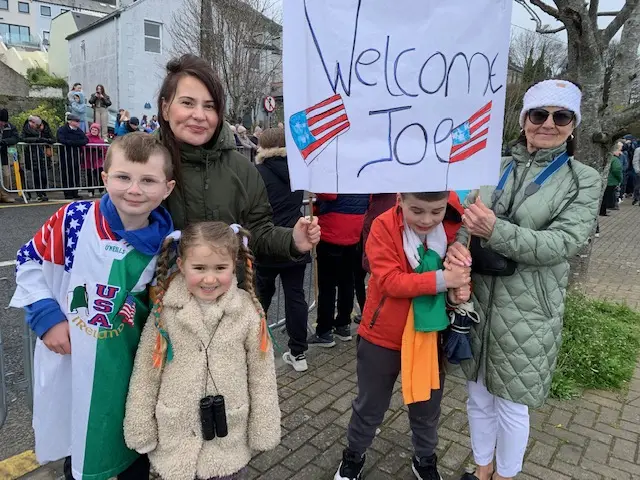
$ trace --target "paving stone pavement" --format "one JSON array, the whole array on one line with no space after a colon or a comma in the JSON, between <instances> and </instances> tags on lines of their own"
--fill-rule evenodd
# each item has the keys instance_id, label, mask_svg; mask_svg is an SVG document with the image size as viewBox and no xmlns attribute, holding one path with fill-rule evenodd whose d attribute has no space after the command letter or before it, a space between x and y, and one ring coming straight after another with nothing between
<instances>
[{"instance_id":1,"label":"paving stone pavement","mask_svg":"<svg viewBox=\"0 0 640 480\"><path fill-rule=\"evenodd\" d=\"M640 480L639 436L640 432L640 368L638 368L626 394L597 391L586 391L582 398L572 401L549 400L544 407L531 412L531 435L520 480ZM346 440L346 429L351 413L350 406L357 393L356 378L355 341L341 343L334 348L310 350L309 371L298 374L286 366L278 369L278 381L281 404L283 436L281 444L275 450L260 454L250 463L250 477L267 480L276 479L331 480L337 468ZM628 199L620 210L600 218L601 238L595 239L587 288L591 294L612 300L625 301L634 307L640 307L640 207L632 207ZM398 383L379 433L367 455L365 478L369 480L415 479L410 467L412 449L408 419ZM465 405L466 399L465 382L459 373L453 372L446 380L439 431L439 468L444 480L458 480L466 465L472 462Z\"/></svg>"},{"instance_id":2,"label":"paving stone pavement","mask_svg":"<svg viewBox=\"0 0 640 480\"><path fill-rule=\"evenodd\" d=\"M544 407L531 412L531 435L520 480L640 480L640 368L637 368L627 393L621 394L603 391L588 391L579 399L572 401L549 400ZM278 367L278 382L282 416L282 441L278 448L255 456L250 465L250 478L264 480L332 480L340 461L342 450L346 444L346 429L351 413L350 406L357 393L356 380L355 340L343 343L338 340L336 348L311 350L308 357L309 371L297 374L288 366ZM640 236L640 207L632 207L629 199L620 209L601 219L601 237L594 240L587 291L596 296L625 302L640 309L640 248L637 240ZM365 480L415 479L410 467L412 449L408 419L398 383L380 432L367 454ZM465 382L459 373L453 372L446 380L439 431L439 467L444 480L458 480L466 465L472 462L465 406L466 398ZM59 473L38 471L27 477L40 480L59 478Z\"/></svg>"}]
</instances>

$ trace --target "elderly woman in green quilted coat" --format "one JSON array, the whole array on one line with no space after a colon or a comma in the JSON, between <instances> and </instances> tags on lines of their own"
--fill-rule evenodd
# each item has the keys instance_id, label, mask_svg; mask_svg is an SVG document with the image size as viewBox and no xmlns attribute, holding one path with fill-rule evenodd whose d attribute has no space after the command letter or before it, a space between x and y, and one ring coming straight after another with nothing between
<instances>
[{"instance_id":1,"label":"elderly woman in green quilted coat","mask_svg":"<svg viewBox=\"0 0 640 480\"><path fill-rule=\"evenodd\" d=\"M469 399L467 405L472 446L477 467L475 474L466 474L461 480L500 480L512 478L520 472L529 434L529 408L539 408L548 396L560 346L565 298L569 277L569 260L586 244L596 221L601 190L601 180L598 172L573 158L574 141L572 133L581 121L580 107L581 91L577 85L563 80L546 80L531 87L525 95L520 120L522 134L510 157L503 159L501 175L504 179L503 188L483 188L467 197L463 226L447 257L448 262L472 267L473 302L481 320L470 332L473 358L461 364L468 380ZM480 263L481 248L510 260L516 271L501 270L500 275L481 274L474 270ZM469 234L476 238L469 253L466 247Z\"/></svg>"}]
</instances>

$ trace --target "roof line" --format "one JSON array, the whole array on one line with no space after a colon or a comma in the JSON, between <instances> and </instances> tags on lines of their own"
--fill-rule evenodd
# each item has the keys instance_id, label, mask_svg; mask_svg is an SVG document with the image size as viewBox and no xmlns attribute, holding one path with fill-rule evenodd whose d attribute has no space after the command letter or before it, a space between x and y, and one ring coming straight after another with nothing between
<instances>
[{"instance_id":1,"label":"roof line","mask_svg":"<svg viewBox=\"0 0 640 480\"><path fill-rule=\"evenodd\" d=\"M82 34L94 29L95 28L112 20L112 19L119 18L122 12L135 7L144 3L145 0L140 0L124 6L105 16L100 18L96 21L81 29L67 36L65 40L70 40L79 36Z\"/></svg>"}]
</instances>

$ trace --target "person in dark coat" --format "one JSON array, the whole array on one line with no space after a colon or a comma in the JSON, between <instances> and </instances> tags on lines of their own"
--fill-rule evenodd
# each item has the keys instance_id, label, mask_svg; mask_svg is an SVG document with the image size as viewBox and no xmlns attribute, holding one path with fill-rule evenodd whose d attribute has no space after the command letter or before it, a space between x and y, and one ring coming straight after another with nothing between
<instances>
[{"instance_id":1,"label":"person in dark coat","mask_svg":"<svg viewBox=\"0 0 640 480\"><path fill-rule=\"evenodd\" d=\"M275 282L279 274L284 290L286 327L289 338L289 352L284 353L283 360L297 371L304 371L308 369L305 353L308 348L307 337L308 308L303 287L306 265L310 260L308 253L299 260L277 261L272 258L257 257L257 278L258 296L265 311L268 311L273 296L276 290ZM256 166L265 184L269 200L273 210L273 221L276 226L293 227L302 215L301 211L304 192L300 190L291 193L286 151L284 129L266 129L260 139L260 144L256 160Z\"/></svg>"},{"instance_id":2,"label":"person in dark coat","mask_svg":"<svg viewBox=\"0 0 640 480\"><path fill-rule=\"evenodd\" d=\"M80 166L83 161L83 147L88 144L88 139L85 134L80 128L80 120L78 116L74 114L69 114L67 118L67 123L58 129L57 136L59 141L64 147L60 148L60 166L65 199L79 199L80 197L77 189L80 185Z\"/></svg>"},{"instance_id":3,"label":"person in dark coat","mask_svg":"<svg viewBox=\"0 0 640 480\"><path fill-rule=\"evenodd\" d=\"M25 169L31 171L33 177L33 181L35 189L46 189L48 185L47 174L49 164L49 160L46 154L45 144L54 144L54 139L49 124L37 116L31 115L25 122L22 129L22 142L32 144L24 149L24 155ZM45 191L37 191L38 201L43 202L48 201L48 197Z\"/></svg>"},{"instance_id":4,"label":"person in dark coat","mask_svg":"<svg viewBox=\"0 0 640 480\"><path fill-rule=\"evenodd\" d=\"M2 187L4 185L11 189L11 168L8 156L8 147L18 144L19 139L16 127L9 122L9 117L7 109L0 109L0 161L2 168L2 183L0 186L0 203L13 203L15 202Z\"/></svg>"}]
</instances>

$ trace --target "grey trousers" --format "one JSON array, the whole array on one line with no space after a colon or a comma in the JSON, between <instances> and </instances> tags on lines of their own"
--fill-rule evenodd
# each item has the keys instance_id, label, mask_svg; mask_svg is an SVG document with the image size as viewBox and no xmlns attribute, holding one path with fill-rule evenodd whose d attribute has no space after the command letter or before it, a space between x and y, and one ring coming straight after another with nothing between
<instances>
[{"instance_id":1,"label":"grey trousers","mask_svg":"<svg viewBox=\"0 0 640 480\"><path fill-rule=\"evenodd\" d=\"M348 447L352 452L362 455L372 443L377 429L381 424L389 407L395 382L401 369L401 353L375 345L358 336L357 357L357 372L358 394L352 405L352 414L347 433ZM417 457L431 456L434 452L438 441L437 428L441 410L440 406L444 384L444 373L441 373L440 380L441 390L433 391L429 401L416 403L408 405L410 426L412 433L412 442Z\"/></svg>"}]
</instances>

